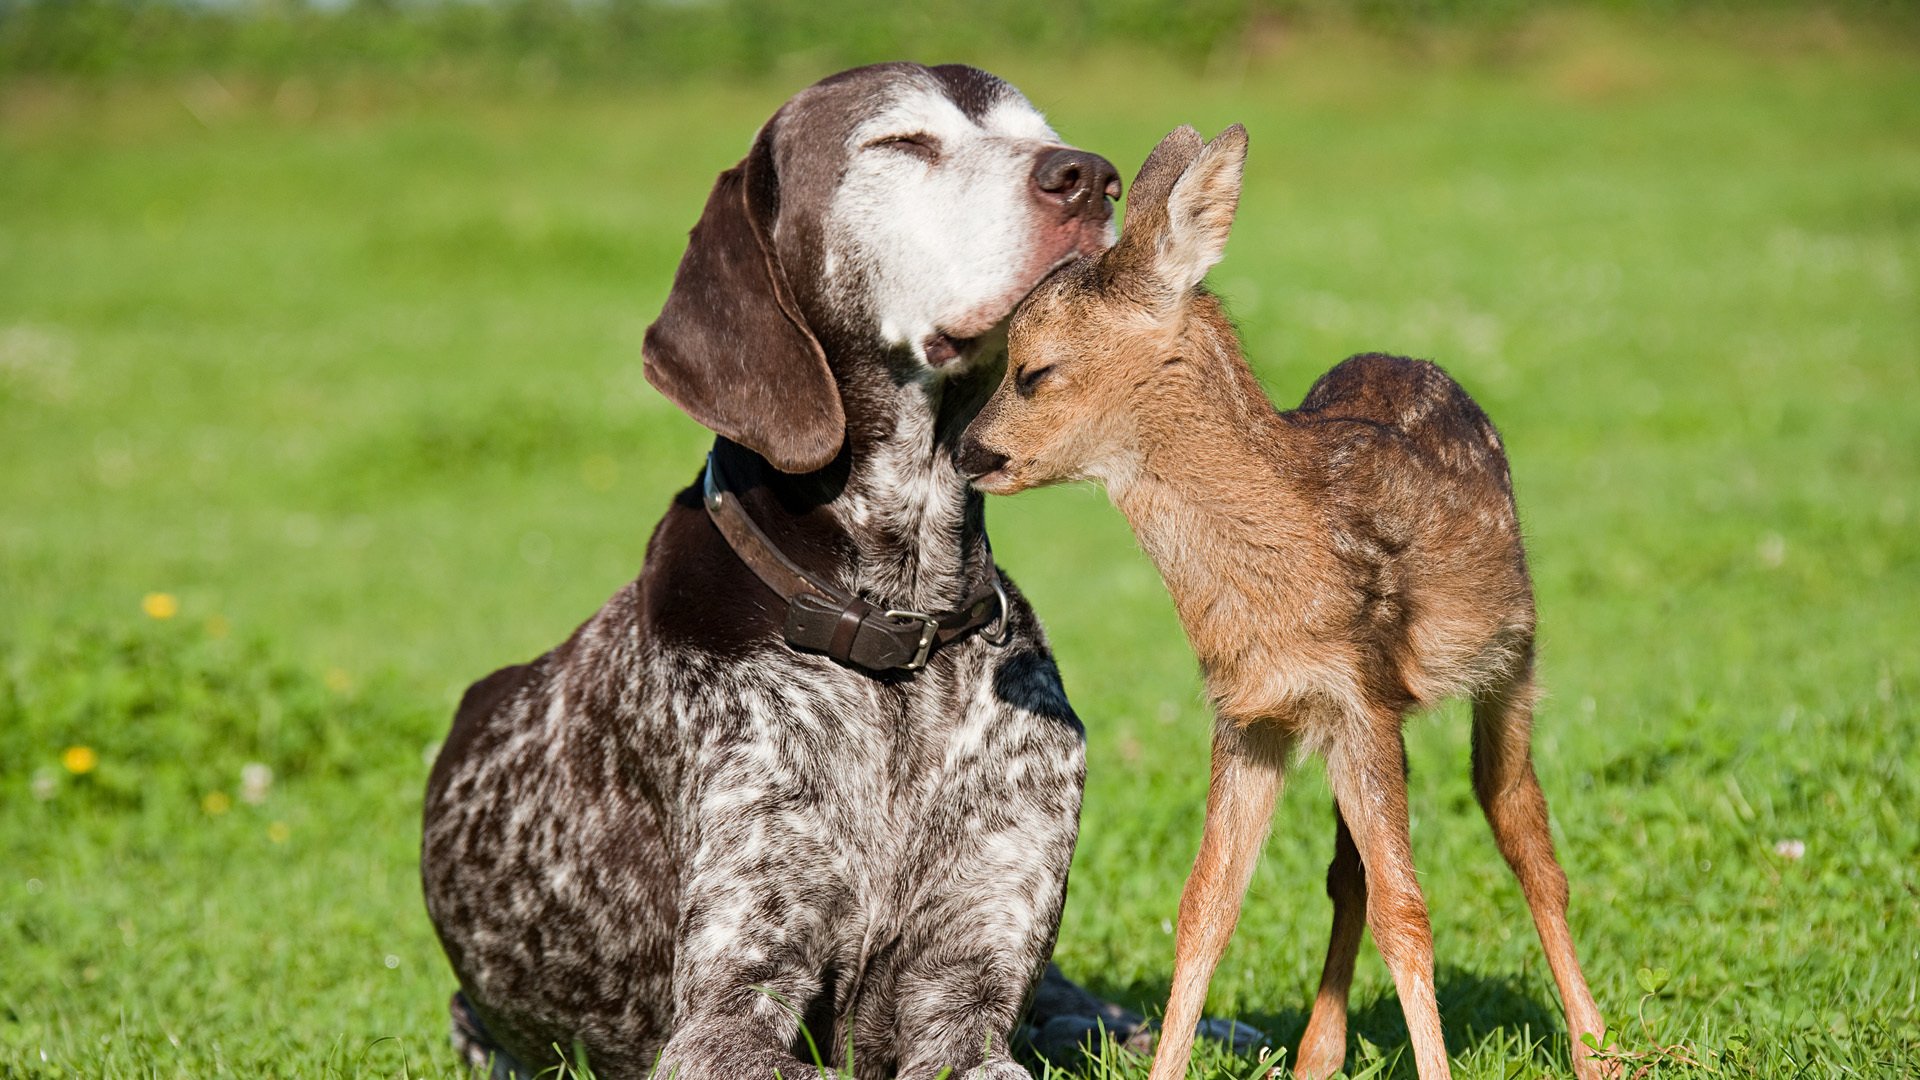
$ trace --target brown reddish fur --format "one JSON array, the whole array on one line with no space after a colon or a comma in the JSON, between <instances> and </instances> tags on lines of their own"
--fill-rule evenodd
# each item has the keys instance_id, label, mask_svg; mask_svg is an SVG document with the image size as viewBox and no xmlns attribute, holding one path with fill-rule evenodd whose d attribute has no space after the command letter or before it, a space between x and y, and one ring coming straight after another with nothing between
<instances>
[{"instance_id":1,"label":"brown reddish fur","mask_svg":"<svg viewBox=\"0 0 1920 1080\"><path fill-rule=\"evenodd\" d=\"M1014 319L1007 378L970 428L962 459L984 489L1003 493L1074 478L1103 482L1163 575L1202 667L1217 714L1205 833L1180 905L1174 978L1152 1080L1183 1076L1207 986L1232 933L1290 752L1297 746L1324 754L1336 800L1336 853L1326 881L1335 916L1323 977L1294 1069L1316 1079L1338 1071L1345 1059L1347 996L1363 924L1370 928L1397 985L1422 1080L1449 1075L1434 992L1431 931L1410 852L1402 723L1408 712L1459 694L1473 697L1474 786L1502 853L1520 881L1565 1005L1577 1072L1585 1080L1605 1074L1580 1037L1604 1030L1567 932L1567 882L1553 854L1546 807L1529 758L1535 608L1503 448L1491 423L1460 386L1432 363L1375 355L1351 358L1321 378L1298 409L1276 413L1252 373L1220 304L1198 282L1219 257L1237 204L1246 135L1237 125L1206 146L1190 128L1176 131L1151 155L1133 189L1122 239L1109 253L1077 262L1039 289Z\"/></svg>"}]
</instances>

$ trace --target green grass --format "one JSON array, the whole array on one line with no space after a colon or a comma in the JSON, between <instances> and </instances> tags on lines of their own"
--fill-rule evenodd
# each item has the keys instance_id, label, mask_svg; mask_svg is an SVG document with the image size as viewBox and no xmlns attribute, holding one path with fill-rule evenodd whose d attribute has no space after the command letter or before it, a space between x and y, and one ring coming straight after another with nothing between
<instances>
[{"instance_id":1,"label":"green grass","mask_svg":"<svg viewBox=\"0 0 1920 1080\"><path fill-rule=\"evenodd\" d=\"M416 886L417 813L428 758L466 681L555 644L637 569L651 523L697 467L706 437L643 384L638 349L711 178L805 73L775 82L460 91L406 77L0 85L0 1076L454 1076L443 1011L451 984ZM1735 45L1631 23L1558 17L1485 47L1466 37L1389 45L1341 33L1276 38L1252 61L1195 74L1139 56L977 57L1024 85L1066 135L1131 169L1170 126L1248 124L1254 147L1240 224L1217 281L1275 398L1290 402L1339 357L1374 348L1438 358L1478 397L1506 433L1538 578L1546 687L1537 743L1589 979L1624 1042L1661 1076L1892 1077L1920 1068L1920 142L1920 64L1909 47L1823 21ZM1155 1009L1171 963L1168 924L1200 829L1208 722L1192 664L1156 576L1097 492L1065 489L991 504L996 550L1047 619L1069 690L1089 729L1091 779L1059 960L1100 992ZM1434 916L1441 1001L1459 1077L1563 1075L1565 1035L1536 939L1470 796L1464 716L1456 707L1410 728L1415 845ZM1294 1043L1317 976L1329 914L1320 885L1333 831L1318 763L1297 769L1210 1006ZM1356 985L1356 1073L1412 1076L1392 984L1369 946ZM261 802L242 798L247 763L274 770ZM1139 1079L1144 1064L1114 1060L1087 1075ZM142 614L152 592L178 597L172 619ZM92 772L62 766L68 746L95 750ZM1648 996L1641 968L1670 973Z\"/></svg>"}]
</instances>

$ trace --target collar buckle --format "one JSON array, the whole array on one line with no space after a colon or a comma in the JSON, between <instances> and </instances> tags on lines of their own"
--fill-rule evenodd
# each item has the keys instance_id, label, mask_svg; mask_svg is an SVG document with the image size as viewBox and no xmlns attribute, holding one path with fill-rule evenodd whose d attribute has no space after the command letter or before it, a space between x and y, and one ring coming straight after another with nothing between
<instances>
[{"instance_id":1,"label":"collar buckle","mask_svg":"<svg viewBox=\"0 0 1920 1080\"><path fill-rule=\"evenodd\" d=\"M917 671L925 666L929 657L938 627L937 619L929 614L908 609L888 609L882 613L884 617L898 621L918 621L922 624L914 658L901 666L902 670Z\"/></svg>"},{"instance_id":2,"label":"collar buckle","mask_svg":"<svg viewBox=\"0 0 1920 1080\"><path fill-rule=\"evenodd\" d=\"M1011 638L1009 600L988 548L984 554L988 584L954 611L937 615L906 608L884 609L875 616L876 606L803 568L782 552L739 505L714 455L710 454L701 485L705 512L729 548L768 589L788 602L784 639L793 648L821 654L872 673L894 670L916 672L926 667L934 649L999 621L995 635L982 634L982 641L999 648ZM897 660L903 653L910 655L904 662Z\"/></svg>"}]
</instances>

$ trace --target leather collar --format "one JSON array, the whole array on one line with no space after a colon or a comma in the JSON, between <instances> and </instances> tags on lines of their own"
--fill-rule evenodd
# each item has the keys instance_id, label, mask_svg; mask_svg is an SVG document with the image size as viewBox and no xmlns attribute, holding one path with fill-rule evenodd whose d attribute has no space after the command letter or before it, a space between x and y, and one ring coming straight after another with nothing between
<instances>
[{"instance_id":1,"label":"leather collar","mask_svg":"<svg viewBox=\"0 0 1920 1080\"><path fill-rule=\"evenodd\" d=\"M993 645L1004 645L1008 635L1006 594L989 549L987 553L987 584L958 609L937 613L879 607L805 570L782 552L746 512L728 486L713 453L709 454L703 483L704 503L710 518L736 555L788 605L784 634L787 644L877 673L921 670L934 650L1000 620L999 634L986 639Z\"/></svg>"}]
</instances>

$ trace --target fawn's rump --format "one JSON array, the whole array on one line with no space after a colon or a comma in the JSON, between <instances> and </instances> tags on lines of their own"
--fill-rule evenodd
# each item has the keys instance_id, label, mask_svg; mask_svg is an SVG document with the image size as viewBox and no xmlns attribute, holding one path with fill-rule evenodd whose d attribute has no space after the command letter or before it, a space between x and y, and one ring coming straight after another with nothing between
<instances>
[{"instance_id":1,"label":"fawn's rump","mask_svg":"<svg viewBox=\"0 0 1920 1080\"><path fill-rule=\"evenodd\" d=\"M1314 384L1294 417L1312 426L1326 425L1326 438L1346 451L1330 455L1329 494L1345 510L1336 514L1335 549L1356 573L1365 594L1363 625L1414 704L1427 705L1458 694L1477 695L1524 681L1531 659L1534 615L1530 581L1502 443L1491 421L1460 385L1431 361L1365 353L1338 364ZM1377 430L1378 434L1353 432L1354 422Z\"/></svg>"},{"instance_id":2,"label":"fawn's rump","mask_svg":"<svg viewBox=\"0 0 1920 1080\"><path fill-rule=\"evenodd\" d=\"M1502 443L1491 421L1460 384L1438 365L1429 361L1382 354L1363 354L1349 358L1326 373L1312 386L1296 413L1304 419L1319 421L1355 420L1389 427L1413 443L1424 455L1455 466L1468 465L1505 477L1506 467Z\"/></svg>"}]
</instances>

